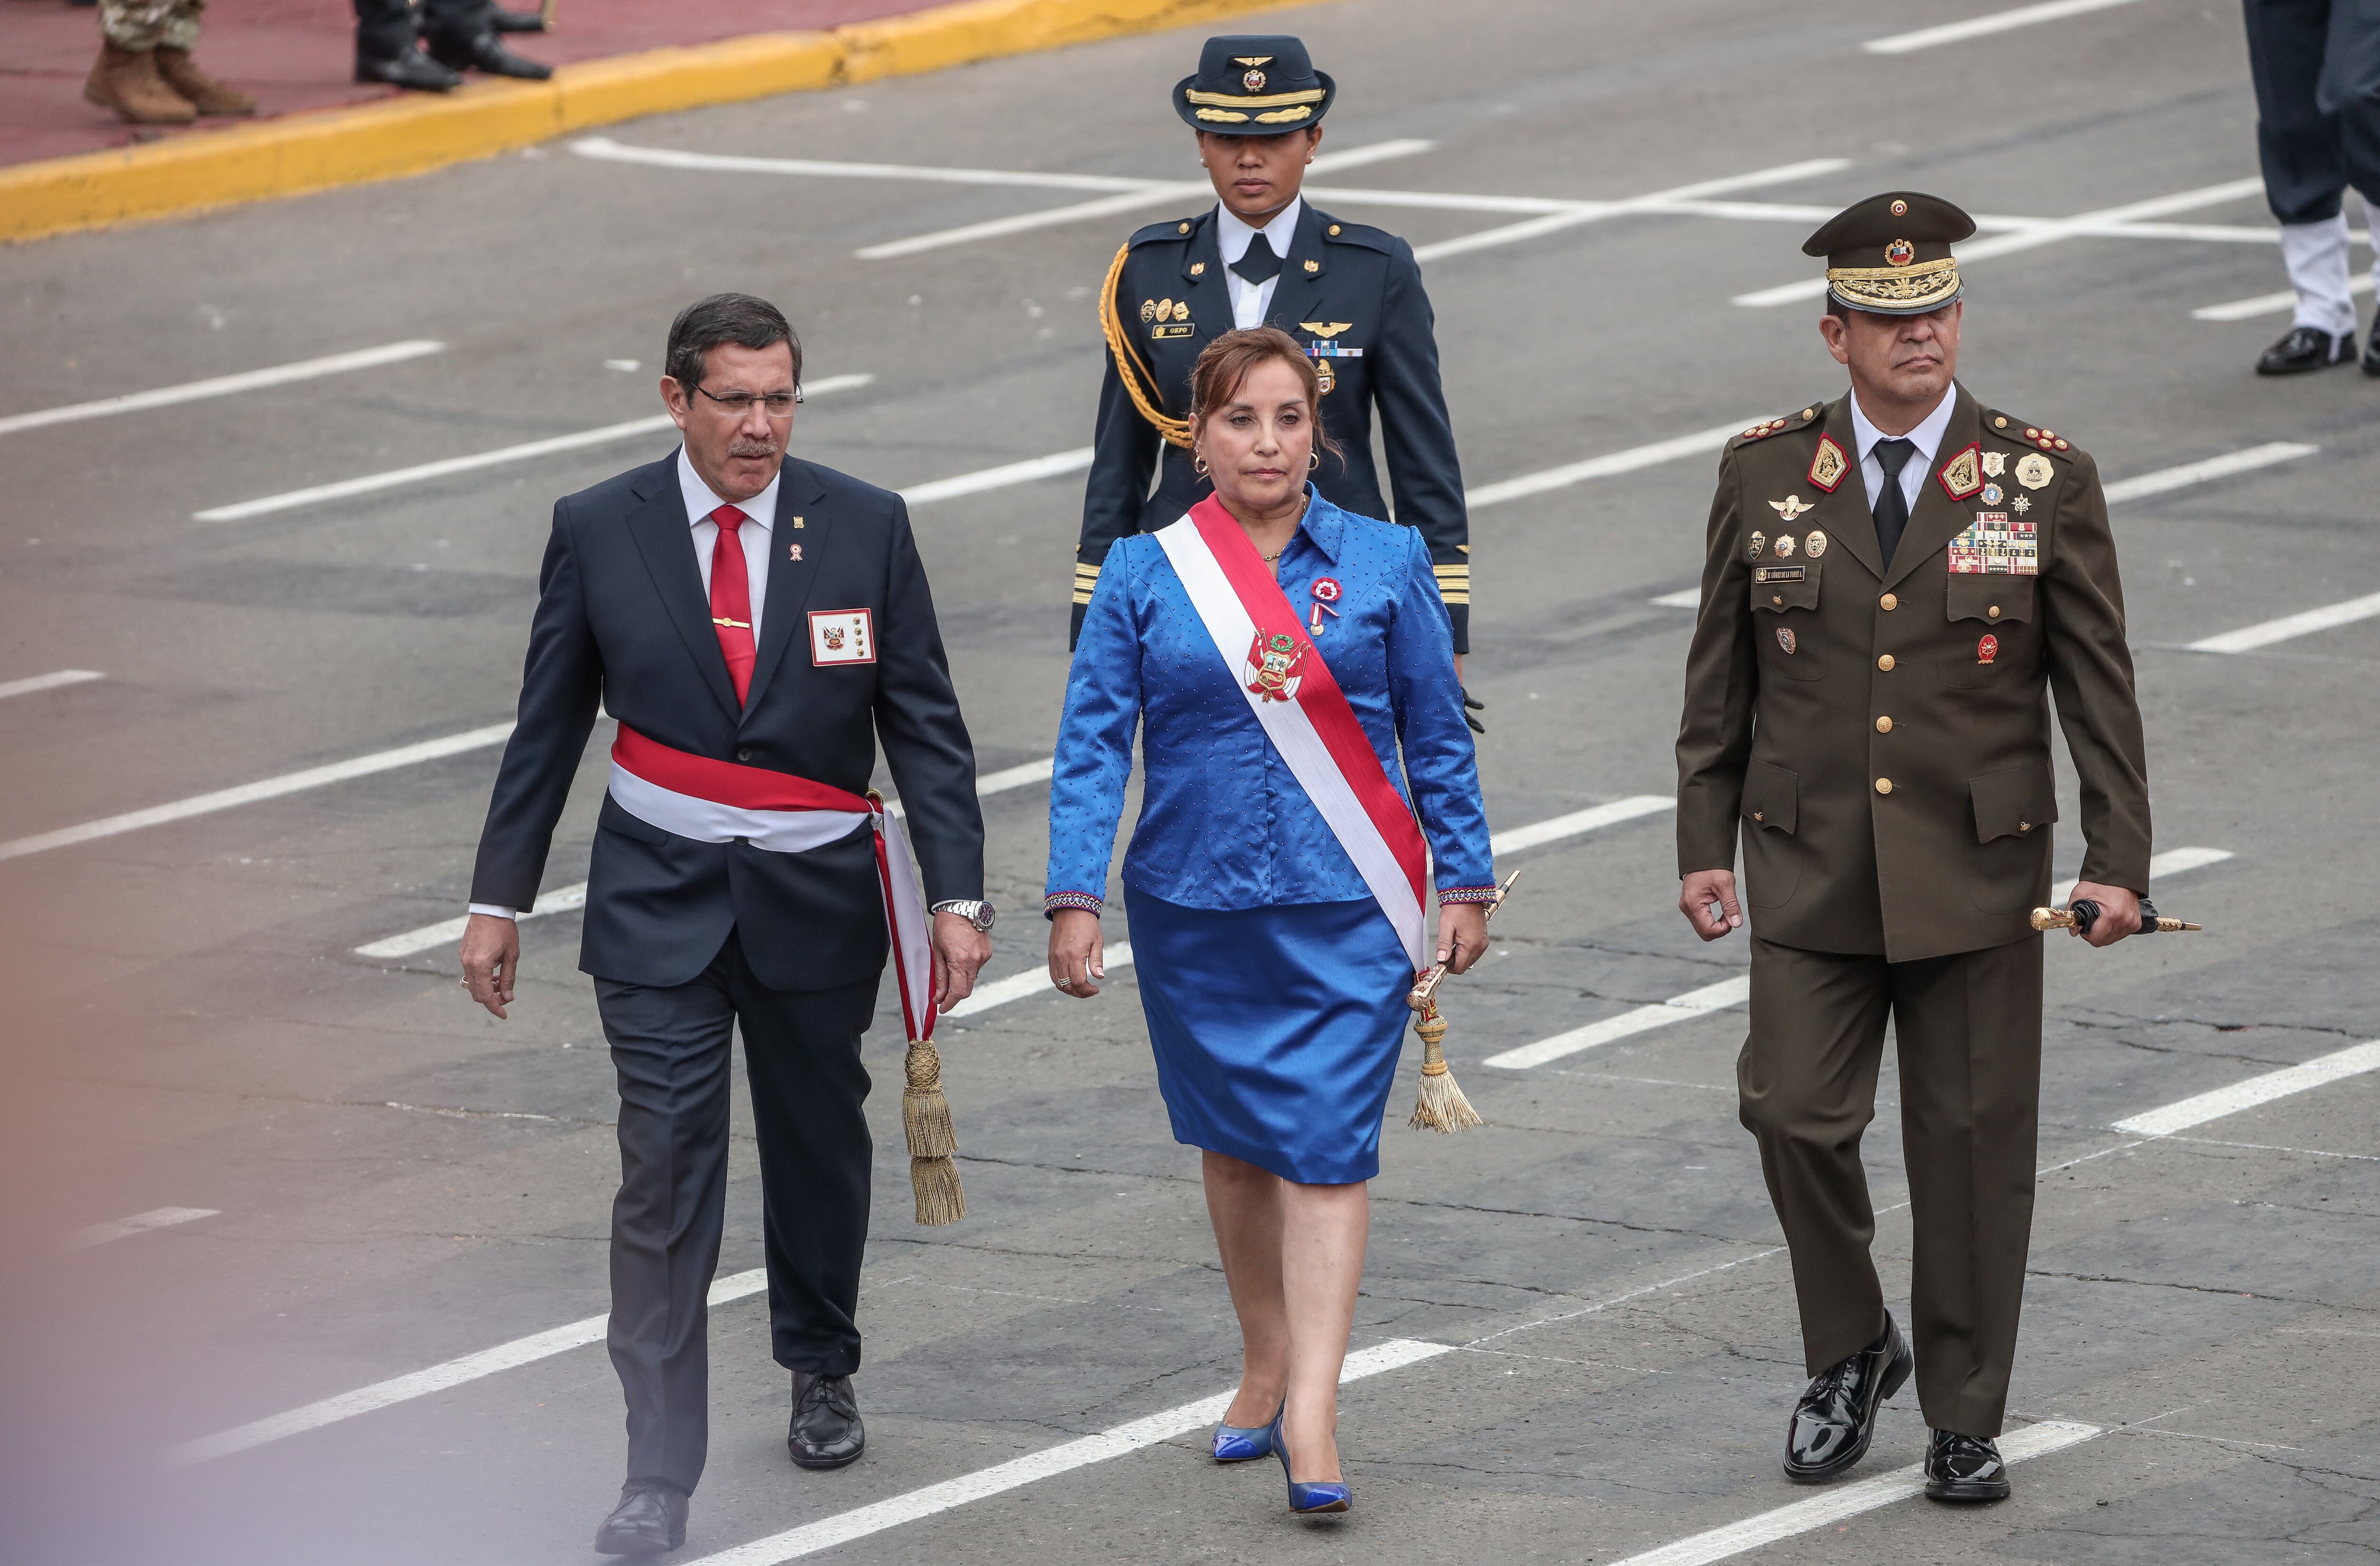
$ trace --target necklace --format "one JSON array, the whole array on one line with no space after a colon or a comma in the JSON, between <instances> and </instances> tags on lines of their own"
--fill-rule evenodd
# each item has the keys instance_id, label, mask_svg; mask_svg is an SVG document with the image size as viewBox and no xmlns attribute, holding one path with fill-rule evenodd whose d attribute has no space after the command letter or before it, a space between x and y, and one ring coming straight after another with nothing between
<instances>
[{"instance_id":1,"label":"necklace","mask_svg":"<svg viewBox=\"0 0 2380 1566\"><path fill-rule=\"evenodd\" d=\"M1269 564L1276 564L1285 552L1288 546L1284 544L1282 549L1268 555L1264 555L1260 557L1263 563Z\"/></svg>"}]
</instances>

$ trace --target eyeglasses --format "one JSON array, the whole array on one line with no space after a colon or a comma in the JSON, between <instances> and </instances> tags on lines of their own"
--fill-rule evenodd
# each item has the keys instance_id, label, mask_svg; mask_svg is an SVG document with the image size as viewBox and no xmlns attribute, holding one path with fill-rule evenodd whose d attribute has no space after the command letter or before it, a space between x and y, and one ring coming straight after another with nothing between
<instances>
[{"instance_id":1,"label":"eyeglasses","mask_svg":"<svg viewBox=\"0 0 2380 1566\"><path fill-rule=\"evenodd\" d=\"M795 407L805 400L800 390L762 395L745 393L716 395L698 385L694 388L699 395L721 406L731 417L740 419L759 406L772 419L790 419Z\"/></svg>"}]
</instances>

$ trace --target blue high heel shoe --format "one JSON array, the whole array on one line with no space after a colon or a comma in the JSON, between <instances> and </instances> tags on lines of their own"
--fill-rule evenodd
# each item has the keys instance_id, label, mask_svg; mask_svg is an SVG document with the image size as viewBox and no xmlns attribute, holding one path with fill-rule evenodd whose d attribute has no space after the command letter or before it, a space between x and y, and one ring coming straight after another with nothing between
<instances>
[{"instance_id":1,"label":"blue high heel shoe","mask_svg":"<svg viewBox=\"0 0 2380 1566\"><path fill-rule=\"evenodd\" d=\"M1212 1460L1220 1463L1240 1463L1262 1458L1274 1451L1275 1428L1277 1421L1261 1426L1243 1427L1219 1423L1213 1433L1211 1450Z\"/></svg>"},{"instance_id":2,"label":"blue high heel shoe","mask_svg":"<svg viewBox=\"0 0 2380 1566\"><path fill-rule=\"evenodd\" d=\"M1352 1505L1352 1492L1348 1485L1341 1481L1301 1483L1291 1477L1291 1466L1283 1429L1285 1402L1268 1429L1271 1451L1280 1459L1287 1484L1289 1508L1294 1514L1314 1514L1347 1511Z\"/></svg>"}]
</instances>

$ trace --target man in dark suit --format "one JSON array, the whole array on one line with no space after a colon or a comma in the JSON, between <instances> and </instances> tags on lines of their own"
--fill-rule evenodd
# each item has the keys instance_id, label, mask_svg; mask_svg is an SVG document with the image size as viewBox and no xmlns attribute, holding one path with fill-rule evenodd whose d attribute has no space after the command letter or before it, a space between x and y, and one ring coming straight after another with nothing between
<instances>
[{"instance_id":1,"label":"man in dark suit","mask_svg":"<svg viewBox=\"0 0 2380 1566\"><path fill-rule=\"evenodd\" d=\"M2095 463L2064 435L1984 406L1955 382L1963 290L1950 245L1975 231L1969 215L1940 199L1902 191L1854 204L1810 237L1804 253L1826 257L1831 302L1819 326L1852 390L1759 424L1730 441L1719 470L1678 745L1681 909L1706 941L1742 926L1733 869L1740 832L1752 923L1750 1029L1739 1063L1741 1107L1790 1248L1810 1383L1788 1426L1787 1476L1817 1483L1847 1472L1867 1451L1879 1405L1912 1375L1912 1355L1888 1313L1869 1249L1876 1224L1858 1149L1873 1104L1887 1017L1895 1025L1913 1234L1913 1370L1928 1426L1927 1495L1944 1501L1995 1500L2010 1492L1998 1446L2017 1338L2034 1194L2042 1018L2042 944L2028 914L2048 899L2057 803L2047 698L2051 693L2079 778L2084 854L2075 898L2102 907L2087 939L2102 947L2139 929L2151 843L2145 760L2114 542Z\"/></svg>"},{"instance_id":2,"label":"man in dark suit","mask_svg":"<svg viewBox=\"0 0 2380 1566\"><path fill-rule=\"evenodd\" d=\"M1197 73L1174 87L1176 113L1197 132L1198 152L1220 199L1214 209L1140 228L1117 254L1099 304L1109 348L1075 568L1071 645L1109 550L1118 538L1172 523L1208 490L1194 467L1188 432L1191 369L1208 342L1232 329L1273 324L1301 342L1321 376L1323 425L1341 451L1322 455L1313 480L1323 496L1356 514L1415 526L1427 543L1459 658L1467 651L1469 541L1463 487L1440 378L1432 310L1408 242L1380 229L1334 218L1305 202L1299 189L1336 89L1294 36L1242 36L1208 39ZM1395 506L1393 519L1372 459L1372 419L1377 407Z\"/></svg>"},{"instance_id":3,"label":"man in dark suit","mask_svg":"<svg viewBox=\"0 0 2380 1566\"><path fill-rule=\"evenodd\" d=\"M520 953L514 914L533 904L554 829L601 704L621 725L592 853L581 952L618 1073L623 1179L613 1210L610 1349L628 1402L627 1487L596 1539L604 1554L651 1554L678 1547L707 1449L705 1303L721 1244L727 1159L731 1027L742 1026L761 1170L773 1357L794 1371L793 1460L808 1468L838 1467L859 1457L865 1436L848 1379L861 1359L854 1314L867 1224L871 1152L861 1050L891 942L877 831L900 832L863 801L880 736L932 906L933 1002L944 1011L967 995L990 949L974 762L904 504L895 495L784 453L799 382L800 350L783 315L763 300L731 293L693 304L672 325L662 394L685 437L677 454L559 501L543 565L516 731L506 747L480 846L461 958L471 997L501 1018L512 999Z\"/></svg>"}]
</instances>

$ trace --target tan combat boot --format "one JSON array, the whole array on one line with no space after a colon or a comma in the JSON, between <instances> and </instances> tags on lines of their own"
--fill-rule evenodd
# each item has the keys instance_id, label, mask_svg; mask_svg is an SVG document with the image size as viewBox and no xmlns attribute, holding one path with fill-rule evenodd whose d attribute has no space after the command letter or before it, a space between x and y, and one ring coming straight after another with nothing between
<instances>
[{"instance_id":1,"label":"tan combat boot","mask_svg":"<svg viewBox=\"0 0 2380 1566\"><path fill-rule=\"evenodd\" d=\"M181 96L160 76L152 51L135 53L107 42L85 85L84 95L91 102L117 113L122 119L134 124L189 124L198 115L194 105Z\"/></svg>"},{"instance_id":2,"label":"tan combat boot","mask_svg":"<svg viewBox=\"0 0 2380 1566\"><path fill-rule=\"evenodd\" d=\"M196 65L188 50L160 44L153 52L158 72L175 93L192 103L200 116L243 116L254 115L257 105L253 97L208 75Z\"/></svg>"}]
</instances>

